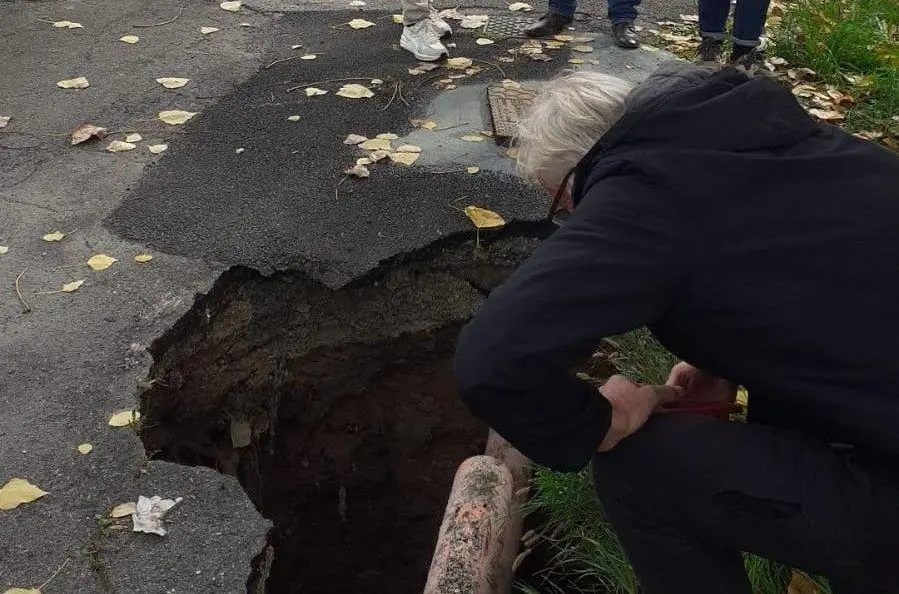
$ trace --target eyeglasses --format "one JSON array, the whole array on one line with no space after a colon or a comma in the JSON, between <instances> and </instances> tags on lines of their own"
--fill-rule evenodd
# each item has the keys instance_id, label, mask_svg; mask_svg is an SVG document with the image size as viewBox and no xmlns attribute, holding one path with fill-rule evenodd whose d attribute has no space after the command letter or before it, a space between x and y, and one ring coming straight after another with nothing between
<instances>
[{"instance_id":1,"label":"eyeglasses","mask_svg":"<svg viewBox=\"0 0 899 594\"><path fill-rule=\"evenodd\" d=\"M559 208L568 186L570 180L578 167L575 167L568 172L557 189L548 213L545 220L553 223L559 226L570 216L570 212Z\"/></svg>"}]
</instances>

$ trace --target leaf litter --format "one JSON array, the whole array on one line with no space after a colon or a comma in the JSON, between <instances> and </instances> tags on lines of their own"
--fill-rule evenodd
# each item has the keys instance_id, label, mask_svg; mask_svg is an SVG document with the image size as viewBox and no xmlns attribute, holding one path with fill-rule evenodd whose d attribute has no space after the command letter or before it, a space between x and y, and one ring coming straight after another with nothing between
<instances>
[{"instance_id":1,"label":"leaf litter","mask_svg":"<svg viewBox=\"0 0 899 594\"><path fill-rule=\"evenodd\" d=\"M108 421L108 425L114 427L125 427L133 425L140 419L140 412L133 409L126 409L113 414Z\"/></svg>"},{"instance_id":2,"label":"leaf litter","mask_svg":"<svg viewBox=\"0 0 899 594\"><path fill-rule=\"evenodd\" d=\"M158 83L167 89L175 89L184 87L189 81L189 78L169 77L162 77L156 79L157 84Z\"/></svg>"},{"instance_id":3,"label":"leaf litter","mask_svg":"<svg viewBox=\"0 0 899 594\"><path fill-rule=\"evenodd\" d=\"M0 510L8 510L13 509L22 504L33 502L49 494L25 479L17 478L11 478L0 490Z\"/></svg>"},{"instance_id":4,"label":"leaf litter","mask_svg":"<svg viewBox=\"0 0 899 594\"><path fill-rule=\"evenodd\" d=\"M123 152L132 150L136 148L136 145L132 143L126 141L114 140L107 146L105 150L109 152Z\"/></svg>"},{"instance_id":5,"label":"leaf litter","mask_svg":"<svg viewBox=\"0 0 899 594\"><path fill-rule=\"evenodd\" d=\"M126 35L119 38L119 41L123 42L127 44L137 44L140 38L137 36L133 35Z\"/></svg>"},{"instance_id":6,"label":"leaf litter","mask_svg":"<svg viewBox=\"0 0 899 594\"><path fill-rule=\"evenodd\" d=\"M335 94L338 96L351 99L358 99L374 97L374 93L369 88L359 84L351 83L342 86Z\"/></svg>"},{"instance_id":7,"label":"leaf litter","mask_svg":"<svg viewBox=\"0 0 899 594\"><path fill-rule=\"evenodd\" d=\"M196 112L190 112L182 110L167 110L159 112L158 119L169 125L179 125L185 123L196 115Z\"/></svg>"},{"instance_id":8,"label":"leaf litter","mask_svg":"<svg viewBox=\"0 0 899 594\"><path fill-rule=\"evenodd\" d=\"M375 23L369 21L361 18L357 18L352 20L347 23L351 28L356 29L363 29L375 26Z\"/></svg>"},{"instance_id":9,"label":"leaf litter","mask_svg":"<svg viewBox=\"0 0 899 594\"><path fill-rule=\"evenodd\" d=\"M107 269L119 260L115 258L104 254L96 254L87 260L86 265L95 271L102 271Z\"/></svg>"},{"instance_id":10,"label":"leaf litter","mask_svg":"<svg viewBox=\"0 0 899 594\"><path fill-rule=\"evenodd\" d=\"M97 126L89 123L82 123L75 127L71 133L71 145L75 145L94 139L102 139L106 136L108 132L106 128Z\"/></svg>"},{"instance_id":11,"label":"leaf litter","mask_svg":"<svg viewBox=\"0 0 899 594\"><path fill-rule=\"evenodd\" d=\"M68 283L64 283L62 287L59 292L66 293L71 293L77 291L84 284L85 280L81 279L81 280L72 281Z\"/></svg>"},{"instance_id":12,"label":"leaf litter","mask_svg":"<svg viewBox=\"0 0 899 594\"><path fill-rule=\"evenodd\" d=\"M160 154L168 149L168 145L164 143L160 144L155 144L147 146L148 151L153 154Z\"/></svg>"},{"instance_id":13,"label":"leaf litter","mask_svg":"<svg viewBox=\"0 0 899 594\"><path fill-rule=\"evenodd\" d=\"M162 523L164 516L174 507L184 500L181 496L174 499L164 499L159 496L153 496L151 499L144 496L139 496L136 506L136 511L131 515L133 524L132 531L154 534L164 537L167 532Z\"/></svg>"},{"instance_id":14,"label":"leaf litter","mask_svg":"<svg viewBox=\"0 0 899 594\"><path fill-rule=\"evenodd\" d=\"M64 89L81 89L88 88L90 85L88 79L82 76L70 79L66 79L56 82L57 86Z\"/></svg>"},{"instance_id":15,"label":"leaf litter","mask_svg":"<svg viewBox=\"0 0 899 594\"><path fill-rule=\"evenodd\" d=\"M83 28L83 25L81 23L64 20L52 22L53 28L63 28L70 29Z\"/></svg>"},{"instance_id":16,"label":"leaf litter","mask_svg":"<svg viewBox=\"0 0 899 594\"><path fill-rule=\"evenodd\" d=\"M127 134L125 138L125 142L132 143L141 142L143 139L140 133L131 133Z\"/></svg>"},{"instance_id":17,"label":"leaf litter","mask_svg":"<svg viewBox=\"0 0 899 594\"><path fill-rule=\"evenodd\" d=\"M478 229L489 228L497 228L506 225L505 221L500 215L493 211L472 205L464 207L463 211Z\"/></svg>"},{"instance_id":18,"label":"leaf litter","mask_svg":"<svg viewBox=\"0 0 899 594\"><path fill-rule=\"evenodd\" d=\"M153 255L149 254L139 254L134 256L134 261L138 263L147 263L153 260Z\"/></svg>"},{"instance_id":19,"label":"leaf litter","mask_svg":"<svg viewBox=\"0 0 899 594\"><path fill-rule=\"evenodd\" d=\"M51 233L48 233L42 236L42 240L46 242L58 242L65 238L66 234L60 231L55 231Z\"/></svg>"},{"instance_id":20,"label":"leaf litter","mask_svg":"<svg viewBox=\"0 0 899 594\"><path fill-rule=\"evenodd\" d=\"M82 443L77 446L76 449L80 454L85 455L90 454L94 449L92 444L88 443Z\"/></svg>"}]
</instances>

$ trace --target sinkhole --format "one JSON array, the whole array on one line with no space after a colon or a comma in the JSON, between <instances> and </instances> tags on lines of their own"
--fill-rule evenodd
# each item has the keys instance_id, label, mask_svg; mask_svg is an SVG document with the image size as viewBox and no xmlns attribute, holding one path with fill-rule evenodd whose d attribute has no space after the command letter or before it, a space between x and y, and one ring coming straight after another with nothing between
<instances>
[{"instance_id":1,"label":"sinkhole","mask_svg":"<svg viewBox=\"0 0 899 594\"><path fill-rule=\"evenodd\" d=\"M510 227L477 244L470 239L455 238L397 258L352 285L334 291L300 272L284 271L267 277L249 268L233 268L222 275L208 294L198 297L192 309L150 347L154 362L140 400L142 419L141 436L149 456L183 464L208 466L236 477L261 513L274 523L266 551L259 556L247 589L252 593L421 593L456 467L466 458L483 452L488 428L472 416L456 396L451 363L458 332L487 296L537 245L532 228Z\"/></svg>"}]
</instances>

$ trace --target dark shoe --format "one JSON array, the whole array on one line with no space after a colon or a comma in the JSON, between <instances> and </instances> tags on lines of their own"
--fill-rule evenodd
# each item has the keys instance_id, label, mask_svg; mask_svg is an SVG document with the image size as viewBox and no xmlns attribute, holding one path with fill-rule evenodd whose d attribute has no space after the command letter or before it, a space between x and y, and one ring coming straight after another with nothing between
<instances>
[{"instance_id":1,"label":"dark shoe","mask_svg":"<svg viewBox=\"0 0 899 594\"><path fill-rule=\"evenodd\" d=\"M619 47L627 49L635 49L639 47L640 43L635 30L633 22L621 22L613 25L612 29L614 41Z\"/></svg>"},{"instance_id":2,"label":"dark shoe","mask_svg":"<svg viewBox=\"0 0 899 594\"><path fill-rule=\"evenodd\" d=\"M696 61L701 64L717 64L723 49L723 40L707 37L703 37L697 50Z\"/></svg>"},{"instance_id":3,"label":"dark shoe","mask_svg":"<svg viewBox=\"0 0 899 594\"><path fill-rule=\"evenodd\" d=\"M571 24L573 19L565 16L554 13L547 13L534 23L525 29L525 34L529 37L548 37L559 34Z\"/></svg>"},{"instance_id":4,"label":"dark shoe","mask_svg":"<svg viewBox=\"0 0 899 594\"><path fill-rule=\"evenodd\" d=\"M750 46L734 45L729 59L729 63L736 66L740 66L749 69L763 65L764 61L764 53L756 47Z\"/></svg>"}]
</instances>

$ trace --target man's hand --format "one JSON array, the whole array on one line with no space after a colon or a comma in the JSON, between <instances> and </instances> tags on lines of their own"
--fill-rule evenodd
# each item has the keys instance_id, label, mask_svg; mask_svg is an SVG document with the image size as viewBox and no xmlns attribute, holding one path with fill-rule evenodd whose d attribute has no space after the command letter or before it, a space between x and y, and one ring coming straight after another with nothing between
<instances>
[{"instance_id":1,"label":"man's hand","mask_svg":"<svg viewBox=\"0 0 899 594\"><path fill-rule=\"evenodd\" d=\"M681 362L672 369L666 385L672 387L680 388L683 392L683 400L700 403L723 402L734 402L737 394L737 385L703 371L685 362Z\"/></svg>"},{"instance_id":2,"label":"man's hand","mask_svg":"<svg viewBox=\"0 0 899 594\"><path fill-rule=\"evenodd\" d=\"M598 391L611 403L612 413L610 428L598 448L601 452L610 450L620 441L636 432L639 428L643 426L655 409L662 404L678 399L682 393L682 388L675 386L640 386L620 375L614 375Z\"/></svg>"}]
</instances>

